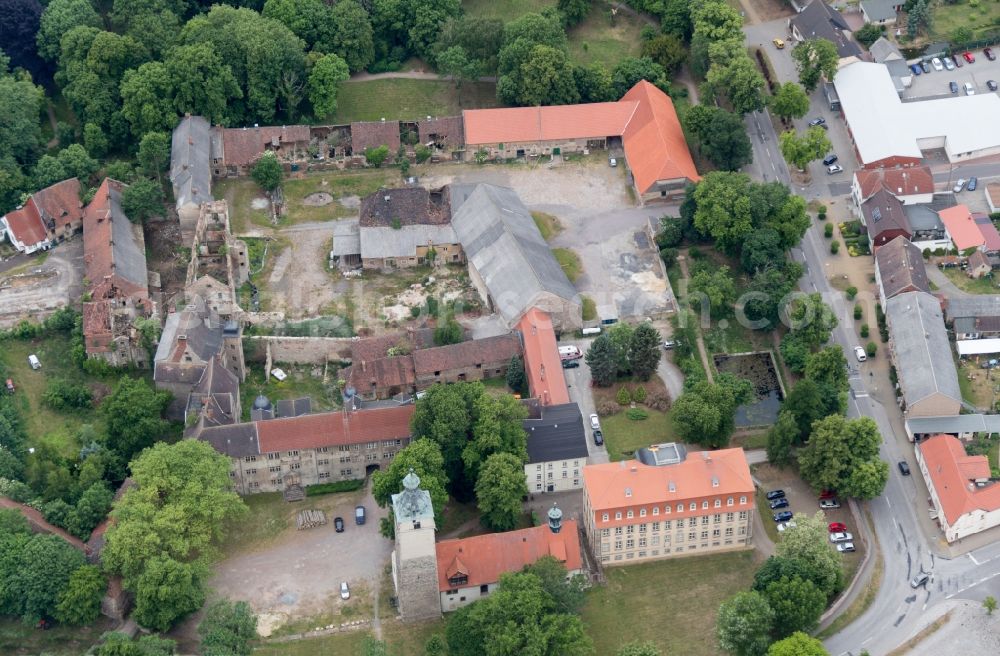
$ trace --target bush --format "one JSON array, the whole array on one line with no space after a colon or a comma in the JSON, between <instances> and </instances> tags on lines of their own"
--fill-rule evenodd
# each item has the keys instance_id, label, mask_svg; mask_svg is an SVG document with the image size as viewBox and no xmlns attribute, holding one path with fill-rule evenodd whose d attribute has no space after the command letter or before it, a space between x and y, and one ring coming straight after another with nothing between
<instances>
[{"instance_id":1,"label":"bush","mask_svg":"<svg viewBox=\"0 0 1000 656\"><path fill-rule=\"evenodd\" d=\"M651 409L663 412L668 412L672 404L669 396L663 393L655 392L648 395L645 401L646 406Z\"/></svg>"},{"instance_id":2,"label":"bush","mask_svg":"<svg viewBox=\"0 0 1000 656\"><path fill-rule=\"evenodd\" d=\"M853 315L855 320L861 320L863 311L861 304L855 304L853 311Z\"/></svg>"},{"instance_id":3,"label":"bush","mask_svg":"<svg viewBox=\"0 0 1000 656\"><path fill-rule=\"evenodd\" d=\"M431 149L421 143L415 147L415 155L417 164L422 164L428 160L431 157L432 153Z\"/></svg>"},{"instance_id":4,"label":"bush","mask_svg":"<svg viewBox=\"0 0 1000 656\"><path fill-rule=\"evenodd\" d=\"M858 292L857 288L853 286L849 286L845 291L846 294L849 300L854 300Z\"/></svg>"},{"instance_id":5,"label":"bush","mask_svg":"<svg viewBox=\"0 0 1000 656\"><path fill-rule=\"evenodd\" d=\"M864 339L868 338L870 332L869 325L865 324L861 326L860 332L860 336Z\"/></svg>"},{"instance_id":6,"label":"bush","mask_svg":"<svg viewBox=\"0 0 1000 656\"><path fill-rule=\"evenodd\" d=\"M625 406L630 404L632 399L628 389L624 385L617 391L616 399L619 405Z\"/></svg>"},{"instance_id":7,"label":"bush","mask_svg":"<svg viewBox=\"0 0 1000 656\"><path fill-rule=\"evenodd\" d=\"M877 346L874 342L870 341L866 347L866 352L869 358L876 356L877 351Z\"/></svg>"},{"instance_id":8,"label":"bush","mask_svg":"<svg viewBox=\"0 0 1000 656\"><path fill-rule=\"evenodd\" d=\"M597 414L602 417L611 416L620 412L621 408L618 404L605 401L597 404L596 409Z\"/></svg>"},{"instance_id":9,"label":"bush","mask_svg":"<svg viewBox=\"0 0 1000 656\"><path fill-rule=\"evenodd\" d=\"M664 248L659 251L659 254L665 265L668 269L673 266L676 262L678 254L678 249L674 248Z\"/></svg>"},{"instance_id":10,"label":"bush","mask_svg":"<svg viewBox=\"0 0 1000 656\"><path fill-rule=\"evenodd\" d=\"M833 241L830 246L830 250L831 254L835 254L834 255L838 253L840 248L840 244L839 241Z\"/></svg>"},{"instance_id":11,"label":"bush","mask_svg":"<svg viewBox=\"0 0 1000 656\"><path fill-rule=\"evenodd\" d=\"M638 421L647 419L649 415L647 411L640 408L632 408L626 411L626 415L629 420Z\"/></svg>"},{"instance_id":12,"label":"bush","mask_svg":"<svg viewBox=\"0 0 1000 656\"><path fill-rule=\"evenodd\" d=\"M328 483L311 485L306 487L306 496L317 496L334 493L349 492L361 489L365 483L365 479L357 479L355 480L346 480Z\"/></svg>"},{"instance_id":13,"label":"bush","mask_svg":"<svg viewBox=\"0 0 1000 656\"><path fill-rule=\"evenodd\" d=\"M634 401L639 403L643 403L647 398L647 394L645 388L641 386L637 386L632 392L631 396Z\"/></svg>"},{"instance_id":14,"label":"bush","mask_svg":"<svg viewBox=\"0 0 1000 656\"><path fill-rule=\"evenodd\" d=\"M817 214L817 219L822 222L827 220L827 215L825 211L822 211Z\"/></svg>"},{"instance_id":15,"label":"bush","mask_svg":"<svg viewBox=\"0 0 1000 656\"><path fill-rule=\"evenodd\" d=\"M56 379L49 382L42 399L46 406L56 410L64 410L81 409L91 407L93 403L92 391L85 385L73 383L62 379Z\"/></svg>"},{"instance_id":16,"label":"bush","mask_svg":"<svg viewBox=\"0 0 1000 656\"><path fill-rule=\"evenodd\" d=\"M827 238L832 238L834 229L832 223L825 223L824 226L824 236Z\"/></svg>"}]
</instances>

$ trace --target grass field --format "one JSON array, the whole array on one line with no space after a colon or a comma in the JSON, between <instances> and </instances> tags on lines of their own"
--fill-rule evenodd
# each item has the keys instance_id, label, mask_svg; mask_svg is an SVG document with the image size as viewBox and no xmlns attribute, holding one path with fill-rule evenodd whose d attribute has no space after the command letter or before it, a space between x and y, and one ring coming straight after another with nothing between
<instances>
[{"instance_id":1,"label":"grass field","mask_svg":"<svg viewBox=\"0 0 1000 656\"><path fill-rule=\"evenodd\" d=\"M391 78L363 81L346 82L341 86L338 96L338 110L330 120L334 123L348 123L354 121L371 121L400 119L413 120L427 116L451 116L459 114L462 109L492 107L497 106L495 84L480 82L462 84L460 92L452 82L444 80L418 80L402 78Z\"/></svg>"},{"instance_id":2,"label":"grass field","mask_svg":"<svg viewBox=\"0 0 1000 656\"><path fill-rule=\"evenodd\" d=\"M539 211L530 212L543 238L547 241L562 231L562 226L556 216Z\"/></svg>"},{"instance_id":3,"label":"grass field","mask_svg":"<svg viewBox=\"0 0 1000 656\"><path fill-rule=\"evenodd\" d=\"M42 654L53 656L75 656L85 653L100 637L104 632L113 630L115 623L102 615L94 624L82 627L73 627L56 624L48 630L42 631L35 628L33 624L26 624L16 619L4 617L0 619L0 654L7 656L24 656Z\"/></svg>"},{"instance_id":4,"label":"grass field","mask_svg":"<svg viewBox=\"0 0 1000 656\"><path fill-rule=\"evenodd\" d=\"M591 297L581 295L582 303L582 321L590 321L597 318L596 303Z\"/></svg>"},{"instance_id":5,"label":"grass field","mask_svg":"<svg viewBox=\"0 0 1000 656\"><path fill-rule=\"evenodd\" d=\"M958 268L945 268L941 270L948 279L960 289L971 294L984 294L991 295L1000 292L995 280L991 278L972 279L967 276L964 271Z\"/></svg>"},{"instance_id":6,"label":"grass field","mask_svg":"<svg viewBox=\"0 0 1000 656\"><path fill-rule=\"evenodd\" d=\"M252 204L253 199L265 197L262 191L249 177L241 179L221 179L214 182L213 195L218 198L227 200L230 213L231 227L234 233L238 235L247 231L251 225L270 227L269 215L267 209L253 209Z\"/></svg>"},{"instance_id":7,"label":"grass field","mask_svg":"<svg viewBox=\"0 0 1000 656\"><path fill-rule=\"evenodd\" d=\"M564 248L555 248L552 252L570 282L575 282L580 276L583 270L582 263L579 257L574 251Z\"/></svg>"},{"instance_id":8,"label":"grass field","mask_svg":"<svg viewBox=\"0 0 1000 656\"><path fill-rule=\"evenodd\" d=\"M568 31L570 59L575 63L586 64L598 62L605 64L609 70L625 57L639 57L641 49L640 33L644 23L642 19L620 11L612 24L608 4L604 2L596 2L583 22Z\"/></svg>"},{"instance_id":9,"label":"grass field","mask_svg":"<svg viewBox=\"0 0 1000 656\"><path fill-rule=\"evenodd\" d=\"M653 641L669 656L713 656L721 653L714 639L714 627L718 606L722 601L751 584L754 568L754 557L751 551L674 559L626 567L610 567L606 569L607 585L590 590L583 614L584 626L594 642L596 654L613 654L623 644L632 640Z\"/></svg>"},{"instance_id":10,"label":"grass field","mask_svg":"<svg viewBox=\"0 0 1000 656\"><path fill-rule=\"evenodd\" d=\"M675 431L670 414L642 407L650 416L644 420L630 420L624 411L600 419L603 433L610 460L614 461L624 459L637 449L654 444L672 441L675 439Z\"/></svg>"},{"instance_id":11,"label":"grass field","mask_svg":"<svg viewBox=\"0 0 1000 656\"><path fill-rule=\"evenodd\" d=\"M930 4L933 29L933 35L937 38L947 39L951 37L955 30L962 27L970 29L974 39L980 38L989 32L994 32L997 28L996 22L1000 17L1000 3L987 0L980 0L974 8L967 0L961 0L953 5L942 2Z\"/></svg>"},{"instance_id":12,"label":"grass field","mask_svg":"<svg viewBox=\"0 0 1000 656\"><path fill-rule=\"evenodd\" d=\"M95 397L104 395L112 388L116 379L100 380L89 376L76 366L70 354L70 341L68 336L60 336L29 340L12 339L5 342L0 350L0 360L17 387L17 395L31 445L46 444L54 448L66 458L76 459L80 446L77 440L77 433L83 424L92 424L99 434L103 429L103 421L96 409L83 410L72 412L58 412L47 407L41 401L49 381L60 378L76 383L87 383L95 393ZM29 354L36 354L43 366L40 370L32 370L27 360Z\"/></svg>"},{"instance_id":13,"label":"grass field","mask_svg":"<svg viewBox=\"0 0 1000 656\"><path fill-rule=\"evenodd\" d=\"M286 380L280 382L272 376L265 381L263 366L254 363L247 366L247 379L240 387L241 407L244 420L249 421L253 401L259 394L263 394L274 404L283 399L293 399L307 396L311 398L313 412L331 410L339 407L337 393L333 385L326 387L321 378L312 376L312 367L304 365L288 365L276 363L287 375Z\"/></svg>"},{"instance_id":14,"label":"grass field","mask_svg":"<svg viewBox=\"0 0 1000 656\"><path fill-rule=\"evenodd\" d=\"M365 197L385 186L399 186L403 182L398 168L382 168L344 171L331 171L308 174L302 177L286 180L283 186L288 212L279 221L279 225L288 225L306 222L324 221L357 214L357 210L347 208L335 200L346 196L354 196ZM304 205L304 199L315 192L325 192L333 195L335 202L319 207Z\"/></svg>"}]
</instances>

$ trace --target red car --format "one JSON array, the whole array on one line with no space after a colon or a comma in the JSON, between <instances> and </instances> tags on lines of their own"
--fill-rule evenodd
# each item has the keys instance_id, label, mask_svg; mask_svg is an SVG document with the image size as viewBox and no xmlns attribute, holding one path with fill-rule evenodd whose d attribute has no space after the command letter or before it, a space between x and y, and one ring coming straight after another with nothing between
<instances>
[{"instance_id":1,"label":"red car","mask_svg":"<svg viewBox=\"0 0 1000 656\"><path fill-rule=\"evenodd\" d=\"M822 490L819 496L820 500L834 498L836 495L835 491L829 490Z\"/></svg>"},{"instance_id":2,"label":"red car","mask_svg":"<svg viewBox=\"0 0 1000 656\"><path fill-rule=\"evenodd\" d=\"M971 64L975 62L975 58L972 54L971 52L967 51L963 53L963 56L966 61Z\"/></svg>"},{"instance_id":3,"label":"red car","mask_svg":"<svg viewBox=\"0 0 1000 656\"><path fill-rule=\"evenodd\" d=\"M996 59L996 55L993 52L991 48L987 47L985 47L983 52L985 56L986 56L988 60L993 61Z\"/></svg>"},{"instance_id":4,"label":"red car","mask_svg":"<svg viewBox=\"0 0 1000 656\"><path fill-rule=\"evenodd\" d=\"M833 522L828 525L829 531L831 533L846 532L846 524L839 522Z\"/></svg>"}]
</instances>

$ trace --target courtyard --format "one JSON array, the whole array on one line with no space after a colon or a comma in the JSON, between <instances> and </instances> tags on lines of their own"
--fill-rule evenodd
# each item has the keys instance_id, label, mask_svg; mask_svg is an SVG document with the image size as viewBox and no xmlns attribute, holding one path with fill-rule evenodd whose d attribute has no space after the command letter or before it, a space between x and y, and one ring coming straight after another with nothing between
<instances>
[{"instance_id":1,"label":"courtyard","mask_svg":"<svg viewBox=\"0 0 1000 656\"><path fill-rule=\"evenodd\" d=\"M0 273L0 329L10 328L23 319L41 321L55 310L68 305L81 296L84 267L82 238L76 238L58 245L49 251L29 256L19 256L15 267Z\"/></svg>"}]
</instances>

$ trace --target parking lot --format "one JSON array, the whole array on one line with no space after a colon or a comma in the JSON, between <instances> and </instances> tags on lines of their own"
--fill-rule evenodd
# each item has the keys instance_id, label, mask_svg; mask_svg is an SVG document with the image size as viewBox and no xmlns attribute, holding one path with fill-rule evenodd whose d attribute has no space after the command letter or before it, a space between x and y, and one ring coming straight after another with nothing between
<instances>
[{"instance_id":1,"label":"parking lot","mask_svg":"<svg viewBox=\"0 0 1000 656\"><path fill-rule=\"evenodd\" d=\"M911 100L947 97L954 95L949 89L949 83L955 81L959 90L957 95L964 95L964 83L971 83L977 94L990 93L987 87L987 80L1000 81L1000 57L994 61L988 60L981 49L970 51L976 59L971 65L959 56L963 65L952 70L937 71L932 66L930 72L912 76L911 87L902 93L902 98ZM994 53L1000 55L1000 49L994 48Z\"/></svg>"}]
</instances>

